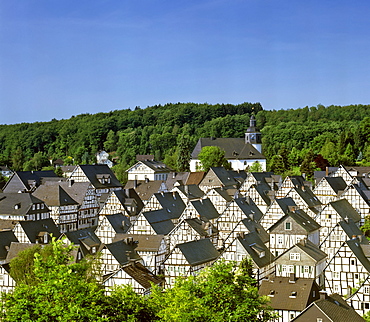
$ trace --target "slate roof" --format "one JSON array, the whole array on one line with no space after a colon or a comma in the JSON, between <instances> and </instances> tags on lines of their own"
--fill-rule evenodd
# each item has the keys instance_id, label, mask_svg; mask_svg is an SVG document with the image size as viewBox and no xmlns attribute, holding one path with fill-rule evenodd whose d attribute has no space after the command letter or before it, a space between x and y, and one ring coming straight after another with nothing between
<instances>
[{"instance_id":1,"label":"slate roof","mask_svg":"<svg viewBox=\"0 0 370 322\"><path fill-rule=\"evenodd\" d=\"M57 185L58 185L75 201L80 205L82 205L87 192L91 184L88 182L81 182L69 181L67 182L58 182ZM42 189L48 190L46 189L48 189L52 190L56 183L52 182L46 182L41 185L46 187Z\"/></svg>"},{"instance_id":2,"label":"slate roof","mask_svg":"<svg viewBox=\"0 0 370 322\"><path fill-rule=\"evenodd\" d=\"M29 193L0 193L0 214L5 215L24 216L29 213L34 213L39 212L45 213L50 211L45 205L44 209L32 210L32 204L41 204L44 202Z\"/></svg>"},{"instance_id":3,"label":"slate roof","mask_svg":"<svg viewBox=\"0 0 370 322\"><path fill-rule=\"evenodd\" d=\"M251 218L246 218L242 220L241 219L241 223L247 228L249 232L256 232L262 241L264 243L268 243L270 238L268 233L267 232L260 224L255 221L250 219Z\"/></svg>"},{"instance_id":4,"label":"slate roof","mask_svg":"<svg viewBox=\"0 0 370 322\"><path fill-rule=\"evenodd\" d=\"M61 234L53 219L49 218L47 219L43 219L35 221L18 221L21 226L23 230L31 242L32 243L36 243L40 233L42 232L46 232L54 237L58 238L62 235Z\"/></svg>"},{"instance_id":5,"label":"slate roof","mask_svg":"<svg viewBox=\"0 0 370 322\"><path fill-rule=\"evenodd\" d=\"M206 183L205 180L206 182L207 177L211 175L215 175L220 181L221 185L225 187L237 186L239 184L238 183L228 171L223 167L211 167L207 174L202 181L201 184Z\"/></svg>"},{"instance_id":6,"label":"slate roof","mask_svg":"<svg viewBox=\"0 0 370 322\"><path fill-rule=\"evenodd\" d=\"M310 257L316 262L318 263L323 260L327 257L327 254L321 250L318 246L313 243L305 238L306 239L303 239L299 242L291 247L291 248L287 250L278 257L279 258L283 256L287 253L291 252L291 250L295 248L299 248L301 251L305 253Z\"/></svg>"},{"instance_id":7,"label":"slate roof","mask_svg":"<svg viewBox=\"0 0 370 322\"><path fill-rule=\"evenodd\" d=\"M2 263L4 264L8 264L13 258L17 257L18 253L29 248L33 247L38 244L27 243L11 242L8 253L4 262Z\"/></svg>"},{"instance_id":8,"label":"slate roof","mask_svg":"<svg viewBox=\"0 0 370 322\"><path fill-rule=\"evenodd\" d=\"M304 187L303 189L299 188L293 188L291 189L295 190L298 194L304 201L311 210L317 206L323 205L322 204L314 194L311 189L305 186Z\"/></svg>"},{"instance_id":9,"label":"slate roof","mask_svg":"<svg viewBox=\"0 0 370 322\"><path fill-rule=\"evenodd\" d=\"M161 210L157 210L146 212L144 212L143 215L146 219L155 232L159 235L167 235L175 226L171 220L169 216L169 213L164 209L159 209Z\"/></svg>"},{"instance_id":10,"label":"slate roof","mask_svg":"<svg viewBox=\"0 0 370 322\"><path fill-rule=\"evenodd\" d=\"M108 166L104 164L99 164L95 165L79 165L80 169L81 169L88 179L89 182L93 185L95 189L100 189L118 187L122 187L122 185ZM100 177L110 178L110 182L102 183L99 180Z\"/></svg>"},{"instance_id":11,"label":"slate roof","mask_svg":"<svg viewBox=\"0 0 370 322\"><path fill-rule=\"evenodd\" d=\"M369 263L370 255L370 245L369 240L366 239L366 237L361 235L360 237L353 238L349 240L346 241L346 243L356 257L361 263L368 272L370 273L370 261Z\"/></svg>"},{"instance_id":12,"label":"slate roof","mask_svg":"<svg viewBox=\"0 0 370 322\"><path fill-rule=\"evenodd\" d=\"M200 240L192 241L185 243L175 245L181 252L191 266L195 266L203 264L211 261L215 261L220 255L220 254L212 243L209 238L201 239Z\"/></svg>"},{"instance_id":13,"label":"slate roof","mask_svg":"<svg viewBox=\"0 0 370 322\"><path fill-rule=\"evenodd\" d=\"M170 219L175 219L180 217L186 206L184 202L180 196L178 192L164 192L162 193L155 193L155 197L156 197L161 207L167 211Z\"/></svg>"},{"instance_id":14,"label":"slate roof","mask_svg":"<svg viewBox=\"0 0 370 322\"><path fill-rule=\"evenodd\" d=\"M126 243L125 240L121 240L110 244L105 245L105 246L119 263L121 265L127 265L131 263L133 261L137 261L141 260L141 258L138 254L136 250L137 243L133 242L134 243Z\"/></svg>"},{"instance_id":15,"label":"slate roof","mask_svg":"<svg viewBox=\"0 0 370 322\"><path fill-rule=\"evenodd\" d=\"M228 190L230 189L226 189L222 187L218 187L211 189L215 191L226 201L229 202L232 200L232 196L229 195Z\"/></svg>"},{"instance_id":16,"label":"slate roof","mask_svg":"<svg viewBox=\"0 0 370 322\"><path fill-rule=\"evenodd\" d=\"M158 193L161 189L161 185L163 184L163 181L158 180L145 182L144 180L137 180L136 183L136 189L135 186L135 180L130 180L125 184L125 189L134 189L139 197L143 201L149 200L154 193Z\"/></svg>"},{"instance_id":17,"label":"slate roof","mask_svg":"<svg viewBox=\"0 0 370 322\"><path fill-rule=\"evenodd\" d=\"M356 322L361 322L365 321L355 310L346 303L340 295L336 294L333 294L325 299L320 299L316 301L311 304L299 315L294 319L292 321L300 322L311 321L317 317L317 312L312 316L310 315L310 311L314 306L323 313L323 320L326 319L333 322L349 322L347 321Z\"/></svg>"},{"instance_id":18,"label":"slate roof","mask_svg":"<svg viewBox=\"0 0 370 322\"><path fill-rule=\"evenodd\" d=\"M284 221L289 217L293 220L305 230L307 231L307 233L313 232L321 228L321 225L320 225L311 217L302 210L299 209L294 212L290 212L282 217L274 224L269 228L269 232L271 233L276 228Z\"/></svg>"},{"instance_id":19,"label":"slate roof","mask_svg":"<svg viewBox=\"0 0 370 322\"><path fill-rule=\"evenodd\" d=\"M203 219L207 221L218 218L220 215L213 204L209 198L205 199L195 200L190 202L199 214L201 219Z\"/></svg>"},{"instance_id":20,"label":"slate roof","mask_svg":"<svg viewBox=\"0 0 370 322\"><path fill-rule=\"evenodd\" d=\"M8 250L12 242L16 243L18 240L15 235L13 231L9 230L5 230L7 231L0 231L0 260L5 260L6 256L7 258Z\"/></svg>"},{"instance_id":21,"label":"slate roof","mask_svg":"<svg viewBox=\"0 0 370 322\"><path fill-rule=\"evenodd\" d=\"M169 173L165 182L166 185L169 190L172 190L175 185L185 185L189 176L190 172L173 172Z\"/></svg>"},{"instance_id":22,"label":"slate roof","mask_svg":"<svg viewBox=\"0 0 370 322\"><path fill-rule=\"evenodd\" d=\"M203 237L209 236L208 228L211 228L212 230L212 234L214 233L218 233L218 229L215 226L208 222L206 223L197 218L192 218L190 219L185 219L184 221L197 232L200 236L205 236Z\"/></svg>"},{"instance_id":23,"label":"slate roof","mask_svg":"<svg viewBox=\"0 0 370 322\"><path fill-rule=\"evenodd\" d=\"M204 192L200 189L198 185L192 184L190 185L182 185L175 187L179 190L189 199L191 200L194 199L199 199L203 197L204 196Z\"/></svg>"},{"instance_id":24,"label":"slate roof","mask_svg":"<svg viewBox=\"0 0 370 322\"><path fill-rule=\"evenodd\" d=\"M291 211L299 208L296 204L294 200L290 197L286 197L288 198L281 198L275 199L276 203L278 204L285 214L289 213Z\"/></svg>"},{"instance_id":25,"label":"slate roof","mask_svg":"<svg viewBox=\"0 0 370 322\"><path fill-rule=\"evenodd\" d=\"M94 246L96 247L96 252L100 251L102 249L103 245L100 240L97 236L92 228L87 228L85 229L81 229L81 230L65 232L64 235L75 245L79 245L81 249L83 254L85 255L90 253L90 248Z\"/></svg>"},{"instance_id":26,"label":"slate roof","mask_svg":"<svg viewBox=\"0 0 370 322\"><path fill-rule=\"evenodd\" d=\"M355 222L359 222L361 220L361 216L360 215L353 207L348 201L347 199L339 199L341 200L334 201L329 203L334 209L341 218L345 220L346 218L350 218L351 219Z\"/></svg>"},{"instance_id":27,"label":"slate roof","mask_svg":"<svg viewBox=\"0 0 370 322\"><path fill-rule=\"evenodd\" d=\"M125 171L128 172L138 164L140 163L143 164L151 169L157 173L168 173L173 170L167 166L167 165L160 161L148 160L143 160L138 162L127 170Z\"/></svg>"},{"instance_id":28,"label":"slate roof","mask_svg":"<svg viewBox=\"0 0 370 322\"><path fill-rule=\"evenodd\" d=\"M51 171L18 171L13 173L13 174L8 181L4 188L4 191L11 193L18 193L19 189L18 190L18 185L12 187L13 180L16 180L16 176L23 187L25 189L28 191L35 185L36 187L40 185L41 183L42 178L51 178L62 179L57 176L53 170L49 170Z\"/></svg>"},{"instance_id":29,"label":"slate roof","mask_svg":"<svg viewBox=\"0 0 370 322\"><path fill-rule=\"evenodd\" d=\"M225 158L229 160L235 160L258 159L265 159L264 155L259 152L252 144L246 143L244 138L200 138L197 143L191 155L191 159L198 159L198 156L202 148L206 146L217 146L221 148L225 153Z\"/></svg>"},{"instance_id":30,"label":"slate roof","mask_svg":"<svg viewBox=\"0 0 370 322\"><path fill-rule=\"evenodd\" d=\"M244 248L252 259L256 266L260 268L264 267L273 262L275 258L267 247L263 242L257 232L250 232L252 233L245 234L236 238L236 239ZM261 252L265 252L264 256L260 257Z\"/></svg>"},{"instance_id":31,"label":"slate roof","mask_svg":"<svg viewBox=\"0 0 370 322\"><path fill-rule=\"evenodd\" d=\"M106 218L109 222L116 233L121 233L123 234L127 232L131 225L129 218L121 213L116 213L118 214L107 215L105 216Z\"/></svg>"},{"instance_id":32,"label":"slate roof","mask_svg":"<svg viewBox=\"0 0 370 322\"><path fill-rule=\"evenodd\" d=\"M263 214L260 210L256 205L253 200L247 197L248 198L238 198L234 199L234 201L238 206L243 213L249 218L253 217L253 220L257 221L257 222L262 218Z\"/></svg>"},{"instance_id":33,"label":"slate roof","mask_svg":"<svg viewBox=\"0 0 370 322\"><path fill-rule=\"evenodd\" d=\"M76 205L79 203L76 201L70 196L68 194L59 184L51 184L49 185L42 185L37 188L32 194L36 197L44 201L47 206L59 206L72 205Z\"/></svg>"},{"instance_id":34,"label":"slate roof","mask_svg":"<svg viewBox=\"0 0 370 322\"><path fill-rule=\"evenodd\" d=\"M319 288L313 278L301 278L279 277L271 277L267 280L262 280L258 293L260 295L269 296L270 301L269 305L275 310L298 311L302 311L314 300L319 298ZM312 290L316 290L316 298L311 298Z\"/></svg>"},{"instance_id":35,"label":"slate roof","mask_svg":"<svg viewBox=\"0 0 370 322\"><path fill-rule=\"evenodd\" d=\"M143 252L158 252L164 238L164 235L160 235L138 234L119 234L121 233L117 234L113 240L113 243L122 240L129 238L131 238L135 241L138 241L137 247L134 249L138 252L142 251Z\"/></svg>"},{"instance_id":36,"label":"slate roof","mask_svg":"<svg viewBox=\"0 0 370 322\"><path fill-rule=\"evenodd\" d=\"M325 177L325 179L333 190L338 194L341 191L346 190L344 189L348 186L342 177Z\"/></svg>"}]
</instances>

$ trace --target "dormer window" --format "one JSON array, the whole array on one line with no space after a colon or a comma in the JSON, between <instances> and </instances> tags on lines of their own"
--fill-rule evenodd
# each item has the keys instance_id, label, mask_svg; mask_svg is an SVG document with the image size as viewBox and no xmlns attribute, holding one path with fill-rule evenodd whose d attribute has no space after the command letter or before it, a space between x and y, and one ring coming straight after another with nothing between
<instances>
[{"instance_id":1,"label":"dormer window","mask_svg":"<svg viewBox=\"0 0 370 322\"><path fill-rule=\"evenodd\" d=\"M297 292L296 291L292 291L289 297L292 298L296 298L297 296Z\"/></svg>"},{"instance_id":2,"label":"dormer window","mask_svg":"<svg viewBox=\"0 0 370 322\"><path fill-rule=\"evenodd\" d=\"M14 209L16 210L20 209L21 204L20 206L20 204L15 204Z\"/></svg>"}]
</instances>

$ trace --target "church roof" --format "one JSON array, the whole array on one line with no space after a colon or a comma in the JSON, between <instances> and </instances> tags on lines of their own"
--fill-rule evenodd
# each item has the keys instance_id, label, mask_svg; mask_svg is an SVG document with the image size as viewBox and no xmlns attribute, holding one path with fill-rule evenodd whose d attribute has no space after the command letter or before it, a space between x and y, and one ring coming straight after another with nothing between
<instances>
[{"instance_id":1,"label":"church roof","mask_svg":"<svg viewBox=\"0 0 370 322\"><path fill-rule=\"evenodd\" d=\"M191 155L192 159L197 159L200 152L203 147L208 146L217 146L225 151L225 158L229 160L235 160L258 159L265 159L265 156L261 153L249 143L246 143L244 138L200 138L197 143Z\"/></svg>"}]
</instances>

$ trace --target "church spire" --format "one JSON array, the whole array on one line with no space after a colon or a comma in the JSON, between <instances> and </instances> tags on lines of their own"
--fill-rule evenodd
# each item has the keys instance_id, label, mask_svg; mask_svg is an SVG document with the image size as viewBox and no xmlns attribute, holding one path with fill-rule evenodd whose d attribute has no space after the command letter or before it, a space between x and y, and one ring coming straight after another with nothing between
<instances>
[{"instance_id":1,"label":"church spire","mask_svg":"<svg viewBox=\"0 0 370 322\"><path fill-rule=\"evenodd\" d=\"M262 139L261 134L258 130L256 126L257 125L256 120L254 115L252 113L250 120L250 125L247 130L247 132L245 134L245 141L246 145L247 143L252 144L261 154L262 152Z\"/></svg>"}]
</instances>

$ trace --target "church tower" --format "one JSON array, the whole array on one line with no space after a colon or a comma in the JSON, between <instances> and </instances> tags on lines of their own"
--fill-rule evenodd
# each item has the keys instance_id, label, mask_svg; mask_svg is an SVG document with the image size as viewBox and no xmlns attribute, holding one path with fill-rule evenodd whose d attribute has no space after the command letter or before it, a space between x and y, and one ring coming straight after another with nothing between
<instances>
[{"instance_id":1,"label":"church tower","mask_svg":"<svg viewBox=\"0 0 370 322\"><path fill-rule=\"evenodd\" d=\"M254 115L252 114L251 118L250 119L250 125L248 128L246 133L245 134L245 143L249 143L253 146L261 153L262 153L262 138L261 134L258 130L256 126L256 120Z\"/></svg>"}]
</instances>

